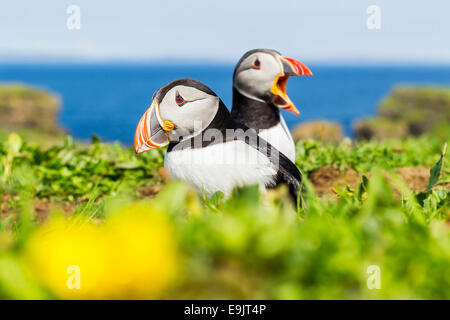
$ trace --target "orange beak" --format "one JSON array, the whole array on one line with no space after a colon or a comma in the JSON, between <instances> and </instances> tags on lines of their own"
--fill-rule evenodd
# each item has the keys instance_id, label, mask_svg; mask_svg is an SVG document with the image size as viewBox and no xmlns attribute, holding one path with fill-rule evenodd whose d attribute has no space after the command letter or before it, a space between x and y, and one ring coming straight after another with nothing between
<instances>
[{"instance_id":1,"label":"orange beak","mask_svg":"<svg viewBox=\"0 0 450 320\"><path fill-rule=\"evenodd\" d=\"M169 143L168 132L174 128L173 124L169 121L162 122L161 118L159 114L159 107L157 103L153 102L149 109L144 113L139 122L136 129L134 142L134 146L136 153L141 153L150 150L159 148L164 146Z\"/></svg>"},{"instance_id":2,"label":"orange beak","mask_svg":"<svg viewBox=\"0 0 450 320\"><path fill-rule=\"evenodd\" d=\"M313 76L313 74L309 68L305 65L299 61L291 58L285 57L281 57L283 61L282 61L284 72L286 75L290 75L299 76L304 75Z\"/></svg>"},{"instance_id":3,"label":"orange beak","mask_svg":"<svg viewBox=\"0 0 450 320\"><path fill-rule=\"evenodd\" d=\"M287 91L286 86L288 80L290 76L300 76L304 75L313 76L311 70L301 62L291 58L280 56L280 60L282 67L282 73L278 74L272 86L272 94L274 95L274 99L273 103L278 107L293 113L297 115L301 114L287 95Z\"/></svg>"}]
</instances>

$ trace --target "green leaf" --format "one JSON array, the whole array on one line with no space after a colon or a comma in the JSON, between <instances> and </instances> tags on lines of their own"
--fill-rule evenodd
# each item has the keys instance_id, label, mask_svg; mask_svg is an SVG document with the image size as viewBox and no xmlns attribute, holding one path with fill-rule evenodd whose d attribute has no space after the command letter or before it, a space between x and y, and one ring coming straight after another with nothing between
<instances>
[{"instance_id":1,"label":"green leaf","mask_svg":"<svg viewBox=\"0 0 450 320\"><path fill-rule=\"evenodd\" d=\"M116 164L116 168L123 169L135 169L141 166L140 165L138 162L130 161L128 162L120 162Z\"/></svg>"},{"instance_id":2,"label":"green leaf","mask_svg":"<svg viewBox=\"0 0 450 320\"><path fill-rule=\"evenodd\" d=\"M10 215L6 217L6 218L1 221L0 222L0 231L2 231L6 229L13 217L13 214L10 214Z\"/></svg>"},{"instance_id":3,"label":"green leaf","mask_svg":"<svg viewBox=\"0 0 450 320\"><path fill-rule=\"evenodd\" d=\"M13 155L17 155L22 145L22 141L21 137L18 134L14 133L10 133L8 137L8 151Z\"/></svg>"},{"instance_id":4,"label":"green leaf","mask_svg":"<svg viewBox=\"0 0 450 320\"><path fill-rule=\"evenodd\" d=\"M91 140L92 144L99 144L101 142L99 137L97 135L93 134L91 136Z\"/></svg>"},{"instance_id":5,"label":"green leaf","mask_svg":"<svg viewBox=\"0 0 450 320\"><path fill-rule=\"evenodd\" d=\"M430 191L433 187L438 182L440 175L443 163L443 160L445 156L447 147L447 143L445 143L439 160L436 162L430 170L430 176L428 185L425 192L426 192Z\"/></svg>"}]
</instances>

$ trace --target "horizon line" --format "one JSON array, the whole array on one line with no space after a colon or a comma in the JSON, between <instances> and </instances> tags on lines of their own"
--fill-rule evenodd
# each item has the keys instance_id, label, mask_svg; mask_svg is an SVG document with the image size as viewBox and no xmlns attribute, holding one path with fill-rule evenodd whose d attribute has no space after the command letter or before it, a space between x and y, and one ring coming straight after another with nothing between
<instances>
[{"instance_id":1,"label":"horizon line","mask_svg":"<svg viewBox=\"0 0 450 320\"><path fill-rule=\"evenodd\" d=\"M134 65L144 65L163 64L167 66L174 65L191 65L195 66L204 65L206 66L211 65L234 66L236 62L230 59L192 58L175 58L171 57L165 58L136 59L130 58L93 58L51 57L29 57L5 59L0 56L0 65L31 65L35 64L54 65L59 65L63 64L70 65L109 65L113 64ZM325 59L302 59L311 65L332 66L406 66L443 67L450 67L450 60L435 61L415 59L408 60L402 59L384 59L354 58Z\"/></svg>"}]
</instances>

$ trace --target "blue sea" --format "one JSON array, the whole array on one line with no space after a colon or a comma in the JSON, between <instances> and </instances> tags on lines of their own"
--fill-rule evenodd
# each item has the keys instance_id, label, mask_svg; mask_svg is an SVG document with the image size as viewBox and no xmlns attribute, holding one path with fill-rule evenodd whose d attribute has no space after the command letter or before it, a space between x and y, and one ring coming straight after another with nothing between
<instances>
[{"instance_id":1,"label":"blue sea","mask_svg":"<svg viewBox=\"0 0 450 320\"><path fill-rule=\"evenodd\" d=\"M93 64L47 65L27 64L19 65L5 64L0 66L0 82L18 82L44 89L57 94L62 98L62 109L59 117L61 126L78 139L89 139L93 133L97 135L103 140L112 141L117 140L125 144L132 144L136 125L140 117L150 104L153 92L169 81L182 77L192 77L205 83L219 95L227 106L231 108L233 65L207 65L121 64ZM284 111L282 112L290 128L304 121L326 119L341 123L347 135L351 136L353 123L358 119L376 114L377 106L382 99L387 96L394 86L401 84L418 85L442 85L450 86L450 67L428 67L330 66L310 65L315 77L292 77L288 83L288 94L301 113L300 118Z\"/></svg>"}]
</instances>

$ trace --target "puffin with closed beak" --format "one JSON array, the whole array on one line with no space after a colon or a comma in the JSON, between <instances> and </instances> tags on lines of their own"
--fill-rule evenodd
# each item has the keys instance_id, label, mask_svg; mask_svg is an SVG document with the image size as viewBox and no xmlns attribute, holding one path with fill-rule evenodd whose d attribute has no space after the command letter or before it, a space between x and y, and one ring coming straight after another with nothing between
<instances>
[{"instance_id":1,"label":"puffin with closed beak","mask_svg":"<svg viewBox=\"0 0 450 320\"><path fill-rule=\"evenodd\" d=\"M256 134L255 131L233 120L228 110L220 98L210 89L201 82L191 79L180 79L169 83L157 90L153 96L151 105L141 118L136 129L134 144L136 154L168 145L164 163L165 167L172 177L186 181L208 197L219 191L229 196L233 188L256 184L263 188L273 188L281 184L286 184L294 201L296 201L302 176L296 166L284 155Z\"/></svg>"},{"instance_id":2,"label":"puffin with closed beak","mask_svg":"<svg viewBox=\"0 0 450 320\"><path fill-rule=\"evenodd\" d=\"M263 138L285 155L293 162L295 162L295 145L290 132L283 117L280 113L281 108L299 116L299 111L287 95L286 90L286 84L290 76L313 75L310 69L297 60L282 56L278 51L267 49L253 49L244 54L238 62L235 68L233 78L233 94L232 117L243 124L255 130Z\"/></svg>"}]
</instances>

